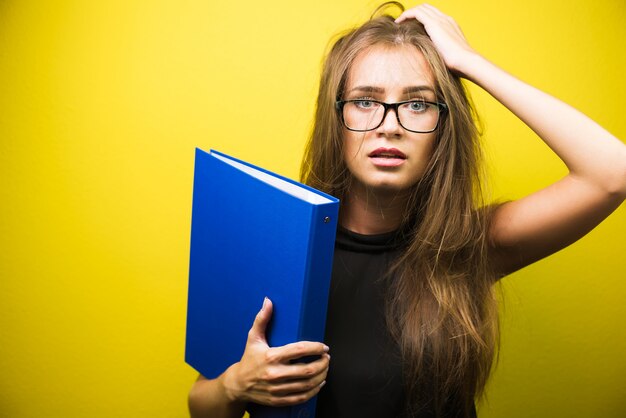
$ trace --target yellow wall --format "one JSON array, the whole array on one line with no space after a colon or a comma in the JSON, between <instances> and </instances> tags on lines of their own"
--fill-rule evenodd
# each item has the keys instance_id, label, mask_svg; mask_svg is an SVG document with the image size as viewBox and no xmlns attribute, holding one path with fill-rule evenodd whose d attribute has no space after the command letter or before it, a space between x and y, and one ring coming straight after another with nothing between
<instances>
[{"instance_id":1,"label":"yellow wall","mask_svg":"<svg viewBox=\"0 0 626 418\"><path fill-rule=\"evenodd\" d=\"M0 417L178 417L186 415L186 394L195 374L183 361L186 288L194 147L215 148L296 178L299 159L310 124L321 57L331 34L366 18L378 2L353 0L237 2L144 0L80 1L0 1ZM623 395L626 372L626 264L624 260L626 212L623 206L587 238L553 257L505 279L504 337L500 364L489 387L489 403L481 407L482 417L623 417L626 406ZM593 117L619 137L625 138L626 5L623 0L498 2L486 0L433 2L457 18L470 40L481 51L513 73L562 98ZM490 165L498 180L493 184L494 198L516 198L562 176L564 166L518 121L481 92L474 95L485 121Z\"/></svg>"}]
</instances>

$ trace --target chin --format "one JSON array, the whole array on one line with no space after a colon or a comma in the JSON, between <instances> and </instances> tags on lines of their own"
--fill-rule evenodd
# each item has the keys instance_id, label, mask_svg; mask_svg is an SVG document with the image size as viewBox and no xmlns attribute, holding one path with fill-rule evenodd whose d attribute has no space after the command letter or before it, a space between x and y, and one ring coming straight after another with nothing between
<instances>
[{"instance_id":1,"label":"chin","mask_svg":"<svg viewBox=\"0 0 626 418\"><path fill-rule=\"evenodd\" d=\"M359 193L359 190L372 194L383 196L406 194L412 190L422 177L420 173L398 173L382 172L373 173L358 173L353 176L352 191Z\"/></svg>"},{"instance_id":2,"label":"chin","mask_svg":"<svg viewBox=\"0 0 626 418\"><path fill-rule=\"evenodd\" d=\"M416 183L404 183L384 182L380 182L382 183L377 183L366 185L367 190L372 193L377 194L385 195L394 194L403 194L409 191Z\"/></svg>"},{"instance_id":3,"label":"chin","mask_svg":"<svg viewBox=\"0 0 626 418\"><path fill-rule=\"evenodd\" d=\"M377 190L381 192L395 192L397 193L410 191L420 180L421 176L416 176L418 177L406 178L380 179L372 181L367 185L368 189L376 191Z\"/></svg>"}]
</instances>

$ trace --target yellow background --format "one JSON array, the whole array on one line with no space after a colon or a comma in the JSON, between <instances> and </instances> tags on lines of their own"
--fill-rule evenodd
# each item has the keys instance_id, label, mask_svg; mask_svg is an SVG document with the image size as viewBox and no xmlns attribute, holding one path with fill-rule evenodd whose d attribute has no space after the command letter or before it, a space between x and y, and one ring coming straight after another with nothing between
<instances>
[{"instance_id":1,"label":"yellow background","mask_svg":"<svg viewBox=\"0 0 626 418\"><path fill-rule=\"evenodd\" d=\"M378 2L351 0L237 2L144 0L78 1L0 1L0 417L185 417L186 394L196 374L183 361L186 290L194 147L214 148L296 178L299 160L311 122L321 58L331 35L367 18ZM625 412L626 294L626 211L624 206L579 243L504 280L504 333L500 363L488 388L489 402L481 405L480 417L623 417ZM433 2L456 18L475 47L509 71L581 109L620 138L626 138L625 102L626 92L626 3L622 0L570 1L527 1L451 0ZM565 168L531 132L492 99L473 88L478 108L483 116L494 198L514 199L541 187L565 174Z\"/></svg>"}]
</instances>

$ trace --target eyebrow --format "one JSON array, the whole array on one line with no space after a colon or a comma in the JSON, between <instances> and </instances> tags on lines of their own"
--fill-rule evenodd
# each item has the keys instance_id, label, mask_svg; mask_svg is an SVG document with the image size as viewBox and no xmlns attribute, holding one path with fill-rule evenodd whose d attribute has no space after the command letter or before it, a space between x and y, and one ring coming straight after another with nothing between
<instances>
[{"instance_id":1,"label":"eyebrow","mask_svg":"<svg viewBox=\"0 0 626 418\"><path fill-rule=\"evenodd\" d=\"M425 86L417 86L407 87L403 89L403 93L405 94L419 92L425 91L429 91L435 94L435 90L432 87L423 85Z\"/></svg>"},{"instance_id":2,"label":"eyebrow","mask_svg":"<svg viewBox=\"0 0 626 418\"><path fill-rule=\"evenodd\" d=\"M356 91L368 92L377 93L383 93L384 89L379 87L369 86L358 86L353 88L348 92L350 93Z\"/></svg>"},{"instance_id":3,"label":"eyebrow","mask_svg":"<svg viewBox=\"0 0 626 418\"><path fill-rule=\"evenodd\" d=\"M424 85L419 86L413 86L405 87L402 91L403 94L416 93L414 92L431 91L434 95L435 91L432 87ZM358 86L351 89L349 93L356 91L368 92L375 93L384 93L385 89L380 87L372 86Z\"/></svg>"}]
</instances>

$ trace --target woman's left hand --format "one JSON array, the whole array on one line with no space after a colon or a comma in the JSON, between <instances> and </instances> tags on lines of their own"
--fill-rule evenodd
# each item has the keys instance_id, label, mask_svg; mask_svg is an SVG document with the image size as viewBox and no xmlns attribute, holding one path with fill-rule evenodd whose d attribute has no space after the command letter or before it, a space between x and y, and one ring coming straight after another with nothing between
<instances>
[{"instance_id":1,"label":"woman's left hand","mask_svg":"<svg viewBox=\"0 0 626 418\"><path fill-rule=\"evenodd\" d=\"M411 19L415 19L422 23L443 59L447 67L452 71L465 75L465 69L464 65L471 56L477 55L477 53L468 43L461 29L453 18L444 14L438 9L431 5L427 4L423 4L405 11L396 19L396 23Z\"/></svg>"}]
</instances>

